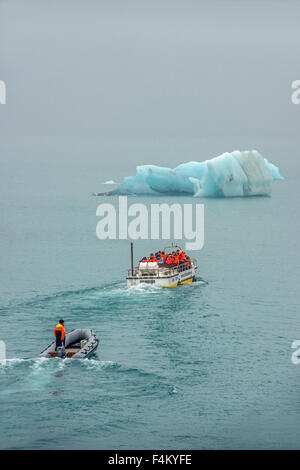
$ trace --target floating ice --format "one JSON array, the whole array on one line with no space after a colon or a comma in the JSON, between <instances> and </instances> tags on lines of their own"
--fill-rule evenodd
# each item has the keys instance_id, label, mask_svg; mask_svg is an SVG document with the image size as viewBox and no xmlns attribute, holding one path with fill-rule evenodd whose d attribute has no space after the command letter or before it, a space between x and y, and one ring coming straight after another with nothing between
<instances>
[{"instance_id":1,"label":"floating ice","mask_svg":"<svg viewBox=\"0 0 300 470\"><path fill-rule=\"evenodd\" d=\"M105 182L102 184L110 185L115 184L119 184L117 183L113 180L110 180Z\"/></svg>"},{"instance_id":2,"label":"floating ice","mask_svg":"<svg viewBox=\"0 0 300 470\"><path fill-rule=\"evenodd\" d=\"M273 180L282 179L279 169L255 150L247 151L237 151L227 152L217 157L201 162L194 161L182 164L173 169L151 165L137 166L135 176L126 177L119 186L110 194L133 194L137 195L165 193L170 194L191 194L197 197L224 197L266 195L271 195L271 185Z\"/></svg>"}]
</instances>

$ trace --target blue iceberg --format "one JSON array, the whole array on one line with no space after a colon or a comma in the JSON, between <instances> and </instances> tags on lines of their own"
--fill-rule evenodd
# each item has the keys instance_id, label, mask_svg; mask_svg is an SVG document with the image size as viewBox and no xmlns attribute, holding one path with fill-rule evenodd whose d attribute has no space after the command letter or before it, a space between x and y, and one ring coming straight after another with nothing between
<instances>
[{"instance_id":1,"label":"blue iceberg","mask_svg":"<svg viewBox=\"0 0 300 470\"><path fill-rule=\"evenodd\" d=\"M227 152L217 157L201 162L193 161L181 164L174 169L150 165L137 166L135 176L127 176L117 188L111 193L115 194L133 195L156 194L188 194L197 197L225 197L270 195L272 190L272 181L282 179L279 169L255 150L247 151L237 151Z\"/></svg>"}]
</instances>

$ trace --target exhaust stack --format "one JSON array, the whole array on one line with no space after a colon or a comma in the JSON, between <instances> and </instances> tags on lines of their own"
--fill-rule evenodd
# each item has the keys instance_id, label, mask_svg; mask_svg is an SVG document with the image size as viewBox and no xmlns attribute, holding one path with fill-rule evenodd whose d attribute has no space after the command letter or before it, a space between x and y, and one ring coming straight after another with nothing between
<instances>
[{"instance_id":1,"label":"exhaust stack","mask_svg":"<svg viewBox=\"0 0 300 470\"><path fill-rule=\"evenodd\" d=\"M131 273L133 277L133 244L131 241Z\"/></svg>"}]
</instances>

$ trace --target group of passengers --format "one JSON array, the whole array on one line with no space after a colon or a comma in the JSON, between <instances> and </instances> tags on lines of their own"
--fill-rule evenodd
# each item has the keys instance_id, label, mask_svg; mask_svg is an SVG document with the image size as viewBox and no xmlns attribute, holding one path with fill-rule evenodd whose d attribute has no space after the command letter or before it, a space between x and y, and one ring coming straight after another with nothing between
<instances>
[{"instance_id":1,"label":"group of passengers","mask_svg":"<svg viewBox=\"0 0 300 470\"><path fill-rule=\"evenodd\" d=\"M160 267L173 267L184 266L188 269L191 265L191 260L189 256L185 254L183 250L178 249L176 252L174 251L171 253L166 254L164 251L159 251L155 254L151 253L149 257L145 257L140 260L140 263L157 262Z\"/></svg>"}]
</instances>

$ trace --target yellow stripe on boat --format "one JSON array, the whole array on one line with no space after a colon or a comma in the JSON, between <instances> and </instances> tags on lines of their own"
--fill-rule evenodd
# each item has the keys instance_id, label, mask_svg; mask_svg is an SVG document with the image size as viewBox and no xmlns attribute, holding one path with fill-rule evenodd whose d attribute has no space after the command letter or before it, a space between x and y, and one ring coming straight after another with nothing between
<instances>
[{"instance_id":1,"label":"yellow stripe on boat","mask_svg":"<svg viewBox=\"0 0 300 470\"><path fill-rule=\"evenodd\" d=\"M189 283L193 281L193 278L191 278L180 282L180 284L184 284ZM178 286L178 282L169 286L162 286L165 288L169 288L176 287Z\"/></svg>"},{"instance_id":2,"label":"yellow stripe on boat","mask_svg":"<svg viewBox=\"0 0 300 470\"><path fill-rule=\"evenodd\" d=\"M180 284L184 284L189 283L193 281L193 278L188 279L180 282L182 283Z\"/></svg>"}]
</instances>

